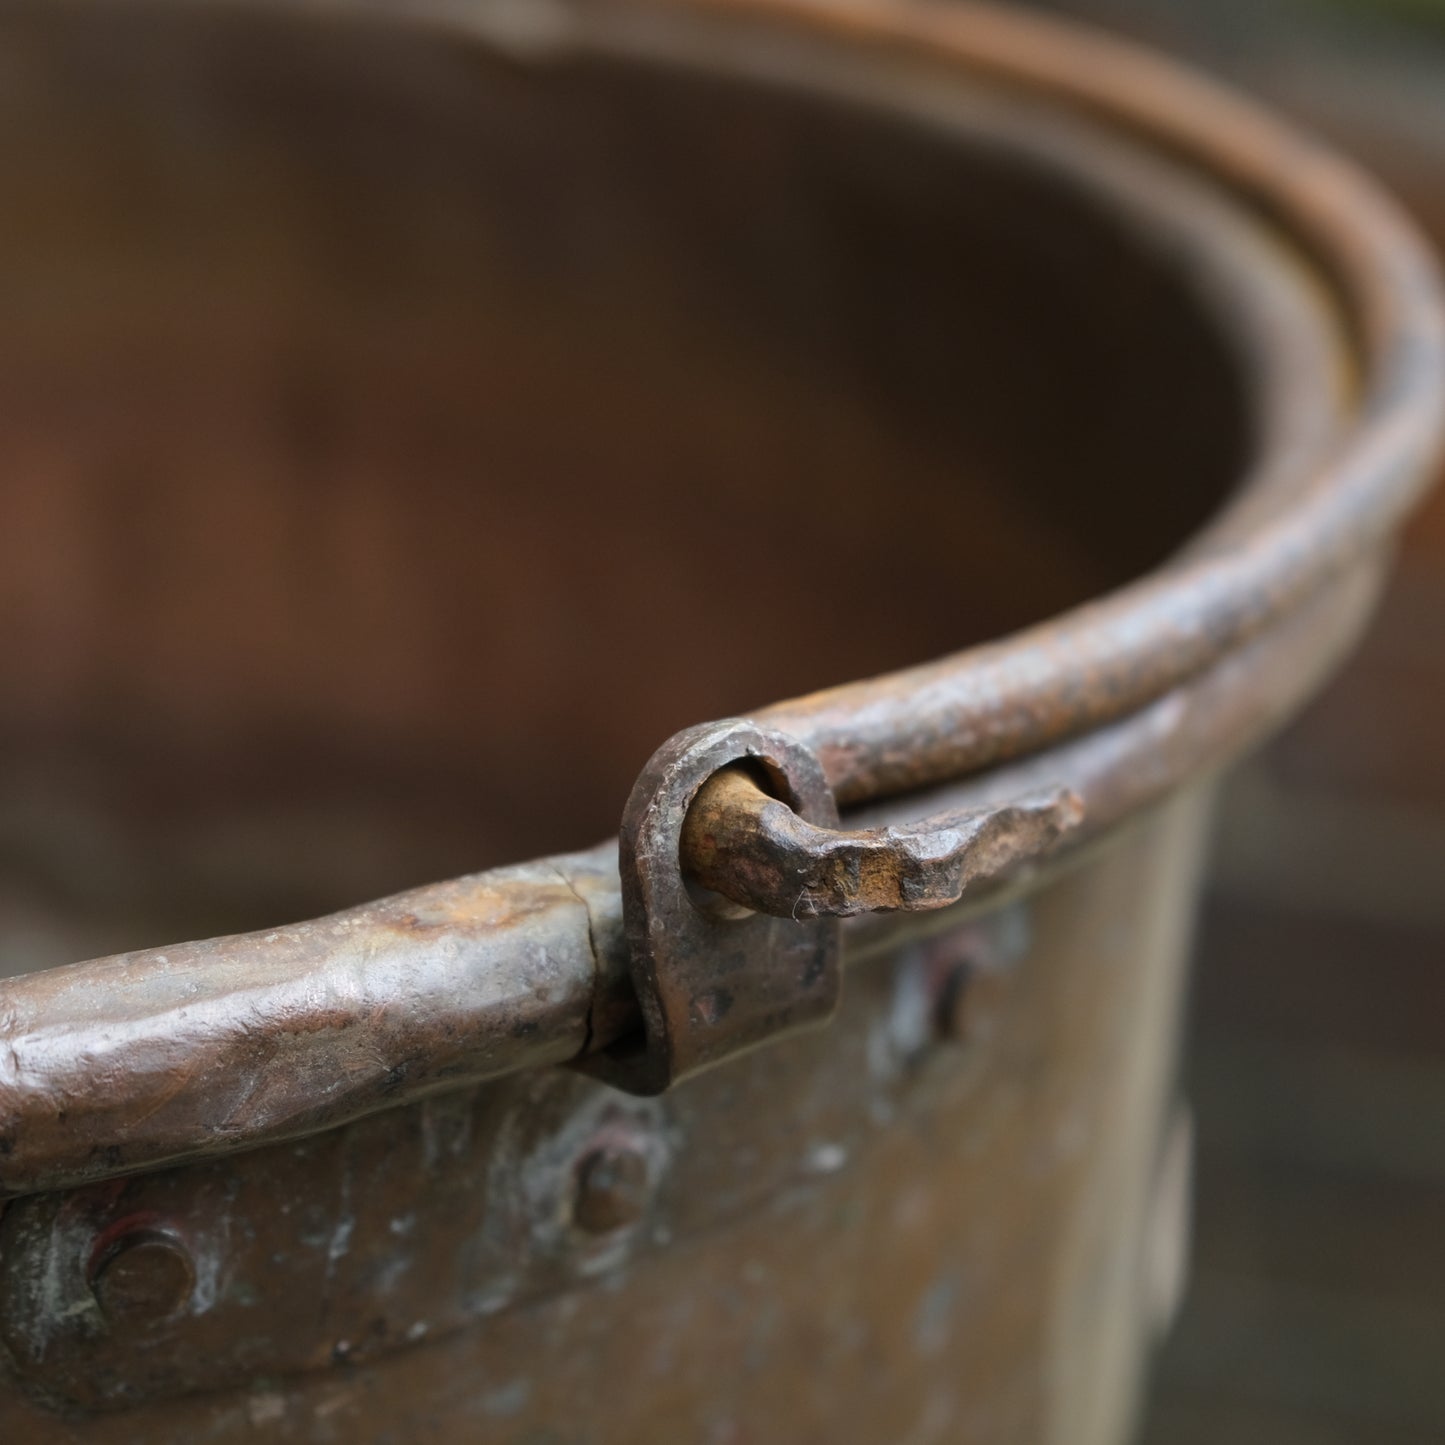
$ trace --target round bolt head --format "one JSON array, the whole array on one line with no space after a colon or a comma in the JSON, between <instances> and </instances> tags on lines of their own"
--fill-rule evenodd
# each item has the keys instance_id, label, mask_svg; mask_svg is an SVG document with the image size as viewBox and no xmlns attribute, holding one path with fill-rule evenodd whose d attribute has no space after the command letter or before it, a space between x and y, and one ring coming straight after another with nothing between
<instances>
[{"instance_id":1,"label":"round bolt head","mask_svg":"<svg viewBox=\"0 0 1445 1445\"><path fill-rule=\"evenodd\" d=\"M183 1243L165 1232L145 1230L120 1238L100 1262L92 1279L92 1291L105 1317L111 1324L140 1325L173 1317L189 1302L195 1286L195 1268Z\"/></svg>"},{"instance_id":2,"label":"round bolt head","mask_svg":"<svg viewBox=\"0 0 1445 1445\"><path fill-rule=\"evenodd\" d=\"M646 1210L650 1189L648 1161L639 1150L627 1146L607 1145L595 1149L584 1157L577 1169L577 1189L573 1213L574 1221L579 1228L593 1234L610 1233L635 1223Z\"/></svg>"}]
</instances>

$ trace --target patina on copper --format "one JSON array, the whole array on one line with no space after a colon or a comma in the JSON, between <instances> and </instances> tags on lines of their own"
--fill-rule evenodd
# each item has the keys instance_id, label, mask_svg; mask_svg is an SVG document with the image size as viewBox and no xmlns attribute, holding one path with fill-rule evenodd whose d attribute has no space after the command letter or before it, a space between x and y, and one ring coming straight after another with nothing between
<instances>
[{"instance_id":1,"label":"patina on copper","mask_svg":"<svg viewBox=\"0 0 1445 1445\"><path fill-rule=\"evenodd\" d=\"M1276 246L1286 243L1342 310L1360 384L1346 426L1308 433L1287 367L1310 347L1286 313L1256 307L1263 250L1237 218L1187 189L1150 198L1165 227L1185 228L1216 272L1213 297L1254 357L1277 449L1208 531L1157 574L1041 628L931 664L762 710L756 716L815 750L840 801L854 806L964 775L1018 753L1031 753L1030 776L1083 800L1081 841L1121 815L1093 802L1066 749L1052 758L1044 746L1108 723L1218 666L1373 551L1419 490L1438 427L1442 342L1434 275L1419 243L1386 202L1347 166L1201 82L1183 81L1128 51L983 11L916 8L834 17L772 3L568 7L547 46L677 57L723 71L755 66L754 29L786 42L775 64L802 67L812 88L835 88L884 109L926 116L932 89L952 66L1033 87L1225 184ZM0 1072L0 1186L12 1193L310 1131L447 1083L574 1056L629 1031L633 1007L613 948L619 914L609 850L435 888L301 928L149 951L10 980L0 990L8 1048ZM413 1004L406 1019L358 1034L352 1024L403 989ZM880 63L859 73L846 58L875 46ZM1069 163L1087 164L1087 142L1073 136ZM1030 843L1052 847L1058 815ZM1196 759L1179 756L1172 779L1194 772ZM499 960L479 972L473 947ZM490 10L455 13L483 25ZM439 935L467 942L438 952ZM1018 865L1008 847L993 862Z\"/></svg>"},{"instance_id":2,"label":"patina on copper","mask_svg":"<svg viewBox=\"0 0 1445 1445\"><path fill-rule=\"evenodd\" d=\"M834 1022L708 1071L653 1099L619 1094L572 1070L540 1068L413 1103L299 1140L12 1201L0 1222L0 1344L9 1360L0 1416L14 1439L187 1445L199 1438L304 1442L322 1435L506 1441L566 1434L584 1391L587 1431L609 1444L701 1438L720 1413L760 1441L780 1430L807 1444L892 1439L927 1399L946 1400L954 1439L1116 1445L1120 1347L1132 1358L1151 1329L1154 1282L1129 1257L1149 1237L1169 1068L1169 1037L1183 960L1177 868L1197 851L1192 799L1148 817L1029 902L991 911L855 969ZM198 1281L189 1306L109 1325L86 1273L96 1238L136 1217L165 1225L187 1247ZM969 967L996 975L986 1031L956 1039L943 1017L952 978Z\"/></svg>"}]
</instances>

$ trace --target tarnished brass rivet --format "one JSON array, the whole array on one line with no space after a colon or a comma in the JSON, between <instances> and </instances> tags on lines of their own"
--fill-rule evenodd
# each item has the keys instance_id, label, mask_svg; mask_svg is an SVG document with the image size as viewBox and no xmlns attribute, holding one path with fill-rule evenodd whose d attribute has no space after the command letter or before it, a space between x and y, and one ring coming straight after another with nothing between
<instances>
[{"instance_id":1,"label":"tarnished brass rivet","mask_svg":"<svg viewBox=\"0 0 1445 1445\"><path fill-rule=\"evenodd\" d=\"M170 1318L189 1302L195 1286L195 1268L185 1245L169 1233L148 1229L129 1234L115 1243L97 1263L91 1281L91 1289L106 1319L113 1324L135 1325Z\"/></svg>"},{"instance_id":2,"label":"tarnished brass rivet","mask_svg":"<svg viewBox=\"0 0 1445 1445\"><path fill-rule=\"evenodd\" d=\"M577 1187L573 1217L577 1226L588 1233L601 1234L614 1232L636 1222L646 1209L649 1192L649 1167L645 1156L636 1149L623 1146L601 1146L585 1156L577 1168Z\"/></svg>"}]
</instances>

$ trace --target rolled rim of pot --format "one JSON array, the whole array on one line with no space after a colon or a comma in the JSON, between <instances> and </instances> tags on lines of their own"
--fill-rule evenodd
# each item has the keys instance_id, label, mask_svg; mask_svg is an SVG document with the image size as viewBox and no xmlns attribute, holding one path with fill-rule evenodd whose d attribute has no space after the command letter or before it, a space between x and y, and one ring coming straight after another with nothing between
<instances>
[{"instance_id":1,"label":"rolled rim of pot","mask_svg":"<svg viewBox=\"0 0 1445 1445\"><path fill-rule=\"evenodd\" d=\"M830 95L940 131L993 124L1102 193L1168 244L1236 348L1258 408L1251 472L1206 528L1154 572L1046 623L942 659L761 709L751 717L813 750L839 802L864 821L896 822L948 799L960 806L1009 798L1038 783L1065 784L1081 802L1084 821L1058 844L1067 851L1236 754L1296 706L1354 638L1381 578L1385 544L1424 489L1441 440L1445 379L1445 313L1431 254L1394 205L1348 163L1216 85L1128 46L1070 25L961 3L812 4L799 0L446 0L418 7L382 0L338 6L274 0L270 8L383 24L427 25L532 59L572 51L653 61ZM442 883L301 925L90 960L0 981L0 1197L66 1185L312 1133L437 1091L602 1050L638 1025L613 842L590 851ZM969 893L982 902L1037 872L1034 858ZM849 923L855 960L876 922Z\"/></svg>"}]
</instances>

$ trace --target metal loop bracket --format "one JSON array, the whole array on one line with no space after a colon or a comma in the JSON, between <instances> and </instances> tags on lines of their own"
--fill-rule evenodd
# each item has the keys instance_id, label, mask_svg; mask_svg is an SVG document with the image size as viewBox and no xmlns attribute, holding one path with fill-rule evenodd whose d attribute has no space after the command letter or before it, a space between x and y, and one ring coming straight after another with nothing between
<instances>
[{"instance_id":1,"label":"metal loop bracket","mask_svg":"<svg viewBox=\"0 0 1445 1445\"><path fill-rule=\"evenodd\" d=\"M705 782L721 770L741 764L796 815L823 828L837 828L839 815L820 763L804 743L745 720L728 720L681 731L660 748L640 774L622 817L619 858L624 926L631 954L631 973L643 1020L643 1034L587 1059L581 1067L612 1084L635 1093L658 1093L681 1079L776 1037L828 1020L839 995L839 930L836 918L778 917L743 911L721 899L710 900L684 878L680 847L688 813Z\"/></svg>"}]
</instances>

